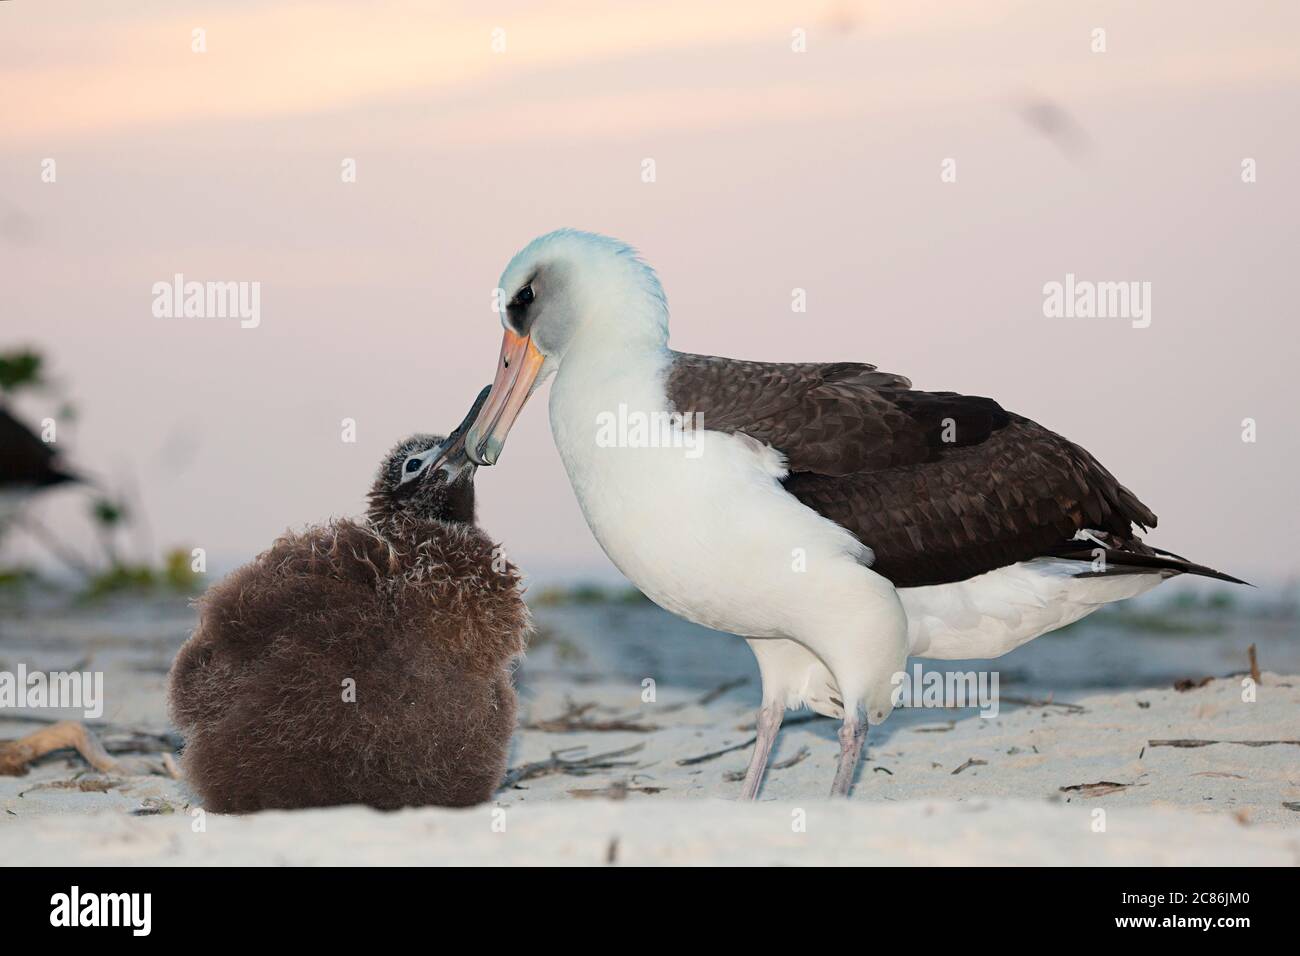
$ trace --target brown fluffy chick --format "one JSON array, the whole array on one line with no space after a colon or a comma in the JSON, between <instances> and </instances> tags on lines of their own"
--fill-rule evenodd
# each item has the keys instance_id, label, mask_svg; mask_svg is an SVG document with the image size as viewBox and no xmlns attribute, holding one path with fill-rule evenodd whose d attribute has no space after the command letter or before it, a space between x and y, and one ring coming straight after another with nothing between
<instances>
[{"instance_id":1,"label":"brown fluffy chick","mask_svg":"<svg viewBox=\"0 0 1300 956\"><path fill-rule=\"evenodd\" d=\"M211 811L228 813L360 803L383 809L420 805L465 806L489 800L503 777L517 709L510 671L531 626L517 571L474 523L473 466L463 454L462 427L448 439L418 435L394 447L375 480L365 521L339 520L281 537L264 553L208 590L200 601L200 623L173 665L169 685L169 712L187 740L182 760L185 778Z\"/></svg>"}]
</instances>

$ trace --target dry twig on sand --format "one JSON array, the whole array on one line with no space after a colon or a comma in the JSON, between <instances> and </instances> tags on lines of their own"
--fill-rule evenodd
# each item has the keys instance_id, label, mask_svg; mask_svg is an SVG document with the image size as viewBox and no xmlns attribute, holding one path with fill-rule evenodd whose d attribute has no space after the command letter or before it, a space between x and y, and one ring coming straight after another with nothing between
<instances>
[{"instance_id":1,"label":"dry twig on sand","mask_svg":"<svg viewBox=\"0 0 1300 956\"><path fill-rule=\"evenodd\" d=\"M744 685L748 683L748 678L741 677L730 681L724 682L700 697L696 703L699 706L706 706L712 703L731 690Z\"/></svg>"},{"instance_id":2,"label":"dry twig on sand","mask_svg":"<svg viewBox=\"0 0 1300 956\"><path fill-rule=\"evenodd\" d=\"M1080 705L1070 703L1054 701L1050 695L1046 698L1039 700L1030 698L1001 695L998 701L1002 703L1009 703L1032 708L1040 708L1055 707L1074 713L1086 713L1086 709Z\"/></svg>"},{"instance_id":3,"label":"dry twig on sand","mask_svg":"<svg viewBox=\"0 0 1300 956\"><path fill-rule=\"evenodd\" d=\"M546 760L524 764L508 770L499 790L511 788L526 780L554 774L587 775L596 771L626 766L635 766L636 761L621 761L613 759L626 756L644 749L645 744L638 744L631 747L587 757L566 758L565 754L585 749L580 746L552 752L551 757Z\"/></svg>"},{"instance_id":4,"label":"dry twig on sand","mask_svg":"<svg viewBox=\"0 0 1300 956\"><path fill-rule=\"evenodd\" d=\"M769 764L768 771L781 770L791 767L801 762L811 754L811 750L806 746L801 746L797 752L789 758ZM741 782L745 776L745 771L728 771L723 774L724 781L733 782Z\"/></svg>"},{"instance_id":5,"label":"dry twig on sand","mask_svg":"<svg viewBox=\"0 0 1300 956\"><path fill-rule=\"evenodd\" d=\"M625 783L617 783L605 788L580 788L567 790L570 795L580 799L605 798L616 801L625 799L629 793L642 793L650 795L662 792L667 788L650 786L630 786Z\"/></svg>"},{"instance_id":6,"label":"dry twig on sand","mask_svg":"<svg viewBox=\"0 0 1300 956\"><path fill-rule=\"evenodd\" d=\"M693 757L678 759L676 762L678 766L690 766L709 761L730 753L747 748L756 743L758 737L753 736L743 742L715 751Z\"/></svg>"},{"instance_id":7,"label":"dry twig on sand","mask_svg":"<svg viewBox=\"0 0 1300 956\"><path fill-rule=\"evenodd\" d=\"M115 758L83 724L73 721L63 721L36 731L20 739L0 742L0 775L21 776L26 774L30 763L46 754L65 749L75 749L96 770L102 773L131 775L166 774L167 770L160 763L144 758Z\"/></svg>"},{"instance_id":8,"label":"dry twig on sand","mask_svg":"<svg viewBox=\"0 0 1300 956\"><path fill-rule=\"evenodd\" d=\"M812 722L833 720L833 718L813 712L796 715L783 721L781 725L783 729ZM756 731L756 720L751 720L747 722L736 726L737 731Z\"/></svg>"},{"instance_id":9,"label":"dry twig on sand","mask_svg":"<svg viewBox=\"0 0 1300 956\"><path fill-rule=\"evenodd\" d=\"M956 721L948 721L945 725L926 726L910 728L913 733L936 733L947 732L953 730L955 726Z\"/></svg>"},{"instance_id":10,"label":"dry twig on sand","mask_svg":"<svg viewBox=\"0 0 1300 956\"><path fill-rule=\"evenodd\" d=\"M529 722L522 725L524 729L555 733L582 732L614 732L618 731L642 733L654 732L660 729L657 725L639 723L640 718L614 718L607 720L595 720L585 717L586 714L597 706L595 701L579 705L569 701L563 714L553 718Z\"/></svg>"},{"instance_id":11,"label":"dry twig on sand","mask_svg":"<svg viewBox=\"0 0 1300 956\"><path fill-rule=\"evenodd\" d=\"M1200 739L1164 739L1160 740L1148 740L1148 746L1155 747L1196 748L1219 744L1231 744L1250 747L1259 747L1275 745L1287 745L1300 746L1300 739L1254 740L1222 740Z\"/></svg>"},{"instance_id":12,"label":"dry twig on sand","mask_svg":"<svg viewBox=\"0 0 1300 956\"><path fill-rule=\"evenodd\" d=\"M662 705L656 709L661 713L670 713L678 711L694 706L707 706L732 690L748 683L748 679L743 677L723 682L716 686L695 700Z\"/></svg>"},{"instance_id":13,"label":"dry twig on sand","mask_svg":"<svg viewBox=\"0 0 1300 956\"><path fill-rule=\"evenodd\" d=\"M1059 787L1060 792L1067 793L1076 792L1083 796L1090 797L1098 797L1121 791L1134 786L1144 786L1144 784L1133 784L1110 781L1100 781L1092 783Z\"/></svg>"},{"instance_id":14,"label":"dry twig on sand","mask_svg":"<svg viewBox=\"0 0 1300 956\"><path fill-rule=\"evenodd\" d=\"M127 781L123 778L88 774L84 776L77 776L72 779L48 781L36 784L18 793L19 798L25 798L30 792L45 790L74 790L85 793L105 793L123 786Z\"/></svg>"}]
</instances>

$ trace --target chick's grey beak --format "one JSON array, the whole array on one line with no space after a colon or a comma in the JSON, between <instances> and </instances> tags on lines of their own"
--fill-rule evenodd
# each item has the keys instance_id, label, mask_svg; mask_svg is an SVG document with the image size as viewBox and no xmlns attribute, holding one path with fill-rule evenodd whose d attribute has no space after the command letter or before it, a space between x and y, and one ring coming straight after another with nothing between
<instances>
[{"instance_id":1,"label":"chick's grey beak","mask_svg":"<svg viewBox=\"0 0 1300 956\"><path fill-rule=\"evenodd\" d=\"M441 472L445 479L449 482L467 473L472 476L478 464L467 454L466 436L471 426L481 412L489 397L491 386L485 386L478 395L474 403L462 422L448 437L444 443L442 450L429 469L429 473Z\"/></svg>"}]
</instances>

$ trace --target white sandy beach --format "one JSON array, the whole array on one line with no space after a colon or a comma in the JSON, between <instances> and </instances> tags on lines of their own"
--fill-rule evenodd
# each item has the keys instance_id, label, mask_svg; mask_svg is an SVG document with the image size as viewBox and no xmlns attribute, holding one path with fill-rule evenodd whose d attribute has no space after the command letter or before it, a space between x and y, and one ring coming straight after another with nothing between
<instances>
[{"instance_id":1,"label":"white sandy beach","mask_svg":"<svg viewBox=\"0 0 1300 956\"><path fill-rule=\"evenodd\" d=\"M1300 252L1300 1L1138 3L584 0L541 3L0 1L0 867L434 865L1300 866L1300 566L1286 492L1300 468L1294 277ZM239 729L208 736L241 760L223 781L251 790L277 745L300 743L303 759L270 781L308 804L351 769L388 789L488 767L471 800L489 792L510 727L504 681L483 647L525 628L496 622L507 556L538 626L513 674L519 702L504 781L473 809L340 807L223 817L182 776L186 744L166 713L167 674L198 621L193 599L278 539L351 514L365 553L337 534L308 560L268 558L262 582L209 605L253 680L196 653L203 681ZM763 686L750 644L673 616L646 598L756 639L785 634L808 650L767 665L767 693L844 701L878 719L883 680L909 651L992 654L1040 634L996 660L907 661L908 673L969 675L994 698L901 707L869 732L849 798L832 801L840 723L807 712L787 713L756 800L740 802ZM457 899L378 893L373 912L328 872L332 893L272 872L275 892L190 906L194 872L153 881L188 897L156 909L186 942L212 924L246 939L258 913L297 943L348 922L372 941ZM951 946L997 933L1063 948L1133 900L1081 905L1055 871L1025 896L966 872L898 884ZM70 889L103 882L105 924L135 880L14 870L28 891L57 878L64 901L24 909L42 931L80 914ZM491 551L411 546L417 520L471 521L500 547ZM26 694L30 674L79 676L103 690L95 706L55 706ZM635 930L672 931L668 903L628 892L606 909ZM901 923L867 883L848 915L876 943L876 923ZM1087 872L1079 879L1143 897L1201 873L1138 889L1139 874ZM294 650L255 655L257 639L293 630ZM437 627L422 628L420 590L439 590ZM60 746L35 756L12 744L36 733ZM1256 928L1300 923L1241 906ZM412 668L410 649L455 656ZM441 588L475 566L474 589ZM345 562L336 588L313 574ZM312 900L295 913L287 884Z\"/></svg>"},{"instance_id":2,"label":"white sandy beach","mask_svg":"<svg viewBox=\"0 0 1300 956\"><path fill-rule=\"evenodd\" d=\"M686 633L655 608L593 609L588 616L542 612L543 630L522 671L521 725L511 756L512 781L490 805L459 811L424 809L385 814L357 807L233 818L199 814L183 783L164 776L98 775L71 751L44 757L25 777L0 777L0 858L11 864L321 864L328 863L621 864L724 863L753 864L1299 864L1300 847L1300 678L1263 673L1254 702L1243 702L1241 678L1223 678L1184 692L1167 686L1064 698L1046 705L1019 686L1004 687L1001 713L988 720L969 710L902 709L873 733L851 803L826 801L836 753L834 722L791 715L758 805L733 803L748 756L756 685L751 680L718 692L705 686L736 663L726 638ZM5 628L0 659L51 669L83 658L105 672L110 705L98 730L112 750L131 732L168 733L161 695L166 666L188 623L188 610L174 609L144 625L82 616L53 625L32 620ZM704 646L694 682L641 656L688 639ZM0 713L0 737L19 737L37 724ZM643 704L636 673L658 674L656 701ZM1161 741L1221 741L1193 747Z\"/></svg>"}]
</instances>

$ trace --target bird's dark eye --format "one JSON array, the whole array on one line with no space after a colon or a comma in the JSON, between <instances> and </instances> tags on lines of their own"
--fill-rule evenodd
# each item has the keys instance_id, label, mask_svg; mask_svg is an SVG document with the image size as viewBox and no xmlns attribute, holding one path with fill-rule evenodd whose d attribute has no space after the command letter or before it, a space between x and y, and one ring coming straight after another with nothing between
<instances>
[{"instance_id":1,"label":"bird's dark eye","mask_svg":"<svg viewBox=\"0 0 1300 956\"><path fill-rule=\"evenodd\" d=\"M418 471L422 464L421 460L417 458L412 458L407 461L405 468L406 473L413 473Z\"/></svg>"},{"instance_id":2,"label":"bird's dark eye","mask_svg":"<svg viewBox=\"0 0 1300 956\"><path fill-rule=\"evenodd\" d=\"M533 302L535 297L531 284L529 284L519 291L515 298L515 302L522 306L526 306Z\"/></svg>"}]
</instances>

